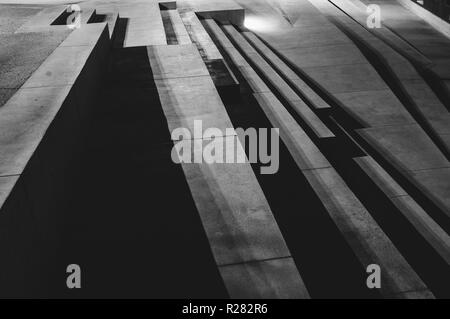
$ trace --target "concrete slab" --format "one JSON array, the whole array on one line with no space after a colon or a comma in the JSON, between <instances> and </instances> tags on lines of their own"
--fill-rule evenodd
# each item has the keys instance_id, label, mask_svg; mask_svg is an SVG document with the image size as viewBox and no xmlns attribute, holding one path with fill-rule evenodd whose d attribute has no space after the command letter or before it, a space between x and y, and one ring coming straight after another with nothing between
<instances>
[{"instance_id":1,"label":"concrete slab","mask_svg":"<svg viewBox=\"0 0 450 319\"><path fill-rule=\"evenodd\" d=\"M242 299L309 299L309 294L305 287L302 279L299 275L294 262L292 258L284 258L265 261L225 266L220 267L219 270L223 278L229 292L231 298Z\"/></svg>"},{"instance_id":2,"label":"concrete slab","mask_svg":"<svg viewBox=\"0 0 450 319\"><path fill-rule=\"evenodd\" d=\"M224 49L229 57L233 64L240 68L240 67L247 68L245 67L250 67L248 63L245 59L239 52L236 48L232 47L224 47Z\"/></svg>"},{"instance_id":3,"label":"concrete slab","mask_svg":"<svg viewBox=\"0 0 450 319\"><path fill-rule=\"evenodd\" d=\"M449 216L450 216L450 168L438 168L440 169L421 170L413 172L410 176L411 180L428 196L432 198L435 203Z\"/></svg>"},{"instance_id":4,"label":"concrete slab","mask_svg":"<svg viewBox=\"0 0 450 319\"><path fill-rule=\"evenodd\" d=\"M192 42L184 24L177 10L167 10L166 12L168 13L174 29L175 34L177 38L178 42L179 45L192 43Z\"/></svg>"},{"instance_id":5,"label":"concrete slab","mask_svg":"<svg viewBox=\"0 0 450 319\"><path fill-rule=\"evenodd\" d=\"M329 25L302 27L295 27L289 30L277 30L272 33L262 34L260 35L265 41L269 43L278 50L283 50L306 47L319 47L337 44L349 44L350 40L339 30L335 26L328 24Z\"/></svg>"},{"instance_id":6,"label":"concrete slab","mask_svg":"<svg viewBox=\"0 0 450 319\"><path fill-rule=\"evenodd\" d=\"M287 59L294 64L303 68L321 66L328 66L365 63L366 59L356 47L354 44L344 44L332 45L316 47L306 47L284 50L280 50L280 53Z\"/></svg>"},{"instance_id":7,"label":"concrete slab","mask_svg":"<svg viewBox=\"0 0 450 319\"><path fill-rule=\"evenodd\" d=\"M263 55L272 65L285 79L289 79L291 83L301 94L303 99L307 100L312 107L319 109L330 108L330 106L316 93L285 63L254 34L250 32L244 32L242 33L250 43L255 46L259 53Z\"/></svg>"},{"instance_id":8,"label":"concrete slab","mask_svg":"<svg viewBox=\"0 0 450 319\"><path fill-rule=\"evenodd\" d=\"M310 129L320 138L327 138L334 137L334 135L319 118L304 102L290 86L283 79L246 40L233 26L224 26L225 31L236 43L249 59L259 70L265 77L277 90L289 104L298 114Z\"/></svg>"},{"instance_id":9,"label":"concrete slab","mask_svg":"<svg viewBox=\"0 0 450 319\"><path fill-rule=\"evenodd\" d=\"M0 34L0 54L2 62L0 64L0 88L7 89L18 89L42 63L68 35L70 31L66 31L61 33L57 32L12 34Z\"/></svg>"},{"instance_id":10,"label":"concrete slab","mask_svg":"<svg viewBox=\"0 0 450 319\"><path fill-rule=\"evenodd\" d=\"M427 290L426 286L386 235L333 168L322 168L324 169L309 170L303 172L306 177L326 208L331 217L352 248L357 257L364 267L374 263L379 265L384 271L380 291L382 295L386 296L396 293Z\"/></svg>"},{"instance_id":11,"label":"concrete slab","mask_svg":"<svg viewBox=\"0 0 450 319\"><path fill-rule=\"evenodd\" d=\"M123 47L127 48L128 47L134 47L154 45L166 45L167 41L164 33L161 32L161 30L142 30L132 31L131 29L127 29L127 32L123 43Z\"/></svg>"},{"instance_id":12,"label":"concrete slab","mask_svg":"<svg viewBox=\"0 0 450 319\"><path fill-rule=\"evenodd\" d=\"M417 80L415 81L404 81L403 84L407 93L411 96L415 103L418 111L422 114L437 134L450 134L450 115L447 109L440 101L428 85L422 80Z\"/></svg>"},{"instance_id":13,"label":"concrete slab","mask_svg":"<svg viewBox=\"0 0 450 319\"><path fill-rule=\"evenodd\" d=\"M204 22L208 29L215 37L221 46L225 48L234 48L234 46L231 42L225 35L217 23L212 19L205 19Z\"/></svg>"},{"instance_id":14,"label":"concrete slab","mask_svg":"<svg viewBox=\"0 0 450 319\"><path fill-rule=\"evenodd\" d=\"M162 9L171 10L175 10L177 9L177 5L176 1L170 1L162 0L158 0L158 2L160 6Z\"/></svg>"},{"instance_id":15,"label":"concrete slab","mask_svg":"<svg viewBox=\"0 0 450 319\"><path fill-rule=\"evenodd\" d=\"M65 46L56 48L52 53L33 74L23 86L25 88L55 86L73 85L85 64L92 51L92 46L79 46L63 47Z\"/></svg>"},{"instance_id":16,"label":"concrete slab","mask_svg":"<svg viewBox=\"0 0 450 319\"><path fill-rule=\"evenodd\" d=\"M450 237L417 203L414 199L410 197L400 185L380 166L369 156L354 159L365 172L370 177L398 209L408 220L421 235L437 252L449 265L450 263Z\"/></svg>"},{"instance_id":17,"label":"concrete slab","mask_svg":"<svg viewBox=\"0 0 450 319\"><path fill-rule=\"evenodd\" d=\"M194 40L201 48L205 54L207 59L222 59L222 56L214 43L208 34L195 13L191 11L180 13L183 22L188 30L189 34Z\"/></svg>"},{"instance_id":18,"label":"concrete slab","mask_svg":"<svg viewBox=\"0 0 450 319\"><path fill-rule=\"evenodd\" d=\"M245 39L255 47L259 54L263 56L269 61L270 61L275 68L285 77L289 79L298 79L298 75L288 66L269 48L252 32L242 32L242 35L244 35Z\"/></svg>"},{"instance_id":19,"label":"concrete slab","mask_svg":"<svg viewBox=\"0 0 450 319\"><path fill-rule=\"evenodd\" d=\"M151 17L147 16L140 16L138 17L128 18L127 23L127 31L128 33L132 33L136 31L142 31L146 30L149 31L153 29L158 29L158 31L162 31L159 28L162 22L157 19L152 19Z\"/></svg>"},{"instance_id":20,"label":"concrete slab","mask_svg":"<svg viewBox=\"0 0 450 319\"><path fill-rule=\"evenodd\" d=\"M374 127L381 126L403 124L415 124L416 122L403 106L391 90L385 89L387 90L350 92L335 94L335 96L344 109L366 126Z\"/></svg>"},{"instance_id":21,"label":"concrete slab","mask_svg":"<svg viewBox=\"0 0 450 319\"><path fill-rule=\"evenodd\" d=\"M414 14L399 3L389 3L381 1L376 2L384 12L388 11L390 13L385 17L383 19L385 25L395 32L398 36L402 38L413 46L430 60L434 62L443 59L449 61L448 56L444 53L450 51L450 40L443 34L418 16ZM367 1L365 0L362 2L367 3ZM433 21L432 23L437 26Z\"/></svg>"},{"instance_id":22,"label":"concrete slab","mask_svg":"<svg viewBox=\"0 0 450 319\"><path fill-rule=\"evenodd\" d=\"M411 171L438 168L449 167L450 165L448 161L422 129L415 123L410 125L395 126L397 125L372 128L368 128L357 130L358 133L371 145L381 153L381 154L401 171Z\"/></svg>"},{"instance_id":23,"label":"concrete slab","mask_svg":"<svg viewBox=\"0 0 450 319\"><path fill-rule=\"evenodd\" d=\"M193 44L188 44L186 45L154 46L147 47L147 50L154 78L157 79L196 76L209 76L209 73L195 45Z\"/></svg>"},{"instance_id":24,"label":"concrete slab","mask_svg":"<svg viewBox=\"0 0 450 319\"><path fill-rule=\"evenodd\" d=\"M302 96L303 99L310 102L311 107L315 108L316 109L329 109L332 107L321 97L305 82L301 79L293 79L292 81L292 85L301 92Z\"/></svg>"},{"instance_id":25,"label":"concrete slab","mask_svg":"<svg viewBox=\"0 0 450 319\"><path fill-rule=\"evenodd\" d=\"M135 18L142 18L146 17L150 19L151 18L156 18L160 17L160 11L159 4L155 2L151 2L147 1L148 2L134 3L129 2L125 3L116 3L119 13L119 15L124 18L129 18L131 21Z\"/></svg>"},{"instance_id":26,"label":"concrete slab","mask_svg":"<svg viewBox=\"0 0 450 319\"><path fill-rule=\"evenodd\" d=\"M366 63L361 64L347 65L340 65L320 67L303 68L303 71L330 93L338 93L375 90L389 89L387 86L370 64Z\"/></svg>"},{"instance_id":27,"label":"concrete slab","mask_svg":"<svg viewBox=\"0 0 450 319\"><path fill-rule=\"evenodd\" d=\"M272 93L256 93L254 96L270 121L273 127L279 128L281 137L298 166L302 170L308 170L320 168L330 167L331 165L316 146L298 124L290 114Z\"/></svg>"},{"instance_id":28,"label":"concrete slab","mask_svg":"<svg viewBox=\"0 0 450 319\"><path fill-rule=\"evenodd\" d=\"M354 158L355 161L381 190L390 198L408 195L404 189L370 156L366 156L362 157Z\"/></svg>"},{"instance_id":29,"label":"concrete slab","mask_svg":"<svg viewBox=\"0 0 450 319\"><path fill-rule=\"evenodd\" d=\"M166 45L167 41L161 15L159 6L157 2L150 2L137 3L118 3L114 10L123 18L127 20L127 26L125 38L123 42L123 47L131 47L155 45Z\"/></svg>"},{"instance_id":30,"label":"concrete slab","mask_svg":"<svg viewBox=\"0 0 450 319\"><path fill-rule=\"evenodd\" d=\"M235 25L242 25L244 20L244 10L242 7L232 0L227 1L207 0L184 0L182 1L178 1L178 8L180 9L193 11L197 13L198 15L204 19L214 19L222 23L231 23Z\"/></svg>"},{"instance_id":31,"label":"concrete slab","mask_svg":"<svg viewBox=\"0 0 450 319\"><path fill-rule=\"evenodd\" d=\"M203 131L209 128L220 128L224 133L226 128L233 128L232 124L226 112L221 99L210 76L178 78L160 79L155 81L170 131L180 127L189 129L192 134L194 131L194 120L202 120Z\"/></svg>"},{"instance_id":32,"label":"concrete slab","mask_svg":"<svg viewBox=\"0 0 450 319\"><path fill-rule=\"evenodd\" d=\"M209 164L205 162L201 164L182 164L185 175L194 200L201 218L216 261L219 266L252 261L258 261L275 258L289 257L290 253L286 245L268 204L251 167L248 163L217 163ZM225 144L225 154L232 148L235 149L235 154L244 152L237 136L220 137L215 140ZM212 141L203 140L195 143L193 152Z\"/></svg>"},{"instance_id":33,"label":"concrete slab","mask_svg":"<svg viewBox=\"0 0 450 319\"><path fill-rule=\"evenodd\" d=\"M254 93L268 93L272 92L270 90L264 82L253 69L249 66L240 66L239 70L241 74L248 84Z\"/></svg>"},{"instance_id":34,"label":"concrete slab","mask_svg":"<svg viewBox=\"0 0 450 319\"><path fill-rule=\"evenodd\" d=\"M392 199L393 203L412 224L415 228L445 261L450 266L450 237L414 200L409 196L401 196Z\"/></svg>"},{"instance_id":35,"label":"concrete slab","mask_svg":"<svg viewBox=\"0 0 450 319\"><path fill-rule=\"evenodd\" d=\"M4 204L18 180L19 176L20 175L16 175L14 176L1 176L0 179L0 209Z\"/></svg>"},{"instance_id":36,"label":"concrete slab","mask_svg":"<svg viewBox=\"0 0 450 319\"><path fill-rule=\"evenodd\" d=\"M58 87L28 88L21 88L0 110L0 126L2 129L0 136L0 143L2 151L0 154L0 176L21 174L42 139L50 124L56 115L67 96L70 90L70 86L62 86Z\"/></svg>"},{"instance_id":37,"label":"concrete slab","mask_svg":"<svg viewBox=\"0 0 450 319\"><path fill-rule=\"evenodd\" d=\"M413 1L403 0L397 0L400 4L429 23L437 30L448 37L450 37L450 26L445 21L440 18Z\"/></svg>"},{"instance_id":38,"label":"concrete slab","mask_svg":"<svg viewBox=\"0 0 450 319\"><path fill-rule=\"evenodd\" d=\"M70 33L63 43L61 43L60 47L77 46L95 46L97 43L99 38L102 37L102 33L108 33L109 35L108 24L106 23L97 23L93 24L89 24L85 25L79 29L78 28L77 32Z\"/></svg>"},{"instance_id":39,"label":"concrete slab","mask_svg":"<svg viewBox=\"0 0 450 319\"><path fill-rule=\"evenodd\" d=\"M388 296L388 298L397 299L434 299L434 296L428 289L421 291L405 292Z\"/></svg>"}]
</instances>

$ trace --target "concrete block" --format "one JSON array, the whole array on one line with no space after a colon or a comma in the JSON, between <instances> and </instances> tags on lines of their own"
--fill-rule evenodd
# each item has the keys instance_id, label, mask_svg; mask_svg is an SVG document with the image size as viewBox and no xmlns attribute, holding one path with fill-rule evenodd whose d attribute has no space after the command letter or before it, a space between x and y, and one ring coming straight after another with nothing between
<instances>
[{"instance_id":1,"label":"concrete block","mask_svg":"<svg viewBox=\"0 0 450 319\"><path fill-rule=\"evenodd\" d=\"M251 167L248 163L217 163L209 164L205 162L201 164L182 164L185 175L194 200L201 218L216 261L219 266L252 261L256 261L291 256L289 252L268 204ZM235 135L216 139L225 143L225 154L231 148L235 149L235 154L245 152ZM194 150L210 143L207 139L194 143Z\"/></svg>"},{"instance_id":2,"label":"concrete block","mask_svg":"<svg viewBox=\"0 0 450 319\"><path fill-rule=\"evenodd\" d=\"M106 23L97 23L93 24L89 24L83 25L78 29L74 31L61 43L60 47L77 46L95 46L99 40L102 36L102 33L108 33L109 35L108 24Z\"/></svg>"},{"instance_id":3,"label":"concrete block","mask_svg":"<svg viewBox=\"0 0 450 319\"><path fill-rule=\"evenodd\" d=\"M177 10L167 10L168 13L172 24L174 29L175 34L180 45L184 44L188 44L192 43L191 39L181 18Z\"/></svg>"},{"instance_id":4,"label":"concrete block","mask_svg":"<svg viewBox=\"0 0 450 319\"><path fill-rule=\"evenodd\" d=\"M203 130L211 127L220 128L224 133L226 128L233 128L232 124L226 112L221 99L209 75L207 76L180 78L160 79L155 81L163 108L169 127L170 131L180 127L187 128L194 133L194 120L202 120Z\"/></svg>"},{"instance_id":5,"label":"concrete block","mask_svg":"<svg viewBox=\"0 0 450 319\"><path fill-rule=\"evenodd\" d=\"M254 93L268 93L272 92L270 90L264 82L254 70L249 66L241 66L240 65L239 70L241 74L248 84Z\"/></svg>"},{"instance_id":6,"label":"concrete block","mask_svg":"<svg viewBox=\"0 0 450 319\"><path fill-rule=\"evenodd\" d=\"M155 79L164 79L180 77L197 76L202 76L209 75L209 72L204 64L198 51L194 44L189 44L187 45L155 46L148 47L147 50L152 70Z\"/></svg>"},{"instance_id":7,"label":"concrete block","mask_svg":"<svg viewBox=\"0 0 450 319\"><path fill-rule=\"evenodd\" d=\"M221 29L213 19L205 19L204 22L207 27L217 40L222 47L227 48L234 48L234 46L231 42L226 36Z\"/></svg>"},{"instance_id":8,"label":"concrete block","mask_svg":"<svg viewBox=\"0 0 450 319\"><path fill-rule=\"evenodd\" d=\"M207 59L221 59L223 58L219 51L200 21L195 13L191 11L180 13L183 23L187 26L189 34L193 38L195 43L200 46L205 55Z\"/></svg>"},{"instance_id":9,"label":"concrete block","mask_svg":"<svg viewBox=\"0 0 450 319\"><path fill-rule=\"evenodd\" d=\"M154 30L141 30L133 31L128 29L123 43L123 47L134 47L154 45L166 45L167 41L164 33L160 29Z\"/></svg>"},{"instance_id":10,"label":"concrete block","mask_svg":"<svg viewBox=\"0 0 450 319\"><path fill-rule=\"evenodd\" d=\"M264 261L218 267L231 298L240 299L309 299L309 294L302 279L299 274L292 258L284 258Z\"/></svg>"},{"instance_id":11,"label":"concrete block","mask_svg":"<svg viewBox=\"0 0 450 319\"><path fill-rule=\"evenodd\" d=\"M330 164L319 150L290 114L272 93L256 93L254 96L270 121L273 127L279 128L281 137L298 166L302 170L307 170L319 168L330 167Z\"/></svg>"},{"instance_id":12,"label":"concrete block","mask_svg":"<svg viewBox=\"0 0 450 319\"><path fill-rule=\"evenodd\" d=\"M378 225L366 209L360 202L333 168L318 169L305 171L303 173L321 200L333 220L351 247L364 268L368 265L374 263L379 265L384 271L382 276L380 293L384 296L388 296L397 293L412 291L425 290L426 286Z\"/></svg>"}]
</instances>

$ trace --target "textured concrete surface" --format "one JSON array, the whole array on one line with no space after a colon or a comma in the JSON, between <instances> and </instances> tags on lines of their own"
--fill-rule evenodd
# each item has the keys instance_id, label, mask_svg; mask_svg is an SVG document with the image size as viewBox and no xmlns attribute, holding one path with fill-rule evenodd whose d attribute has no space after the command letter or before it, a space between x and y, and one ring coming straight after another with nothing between
<instances>
[{"instance_id":1,"label":"textured concrete surface","mask_svg":"<svg viewBox=\"0 0 450 319\"><path fill-rule=\"evenodd\" d=\"M69 30L64 32L13 34L0 34L0 54L2 61L0 65L0 88L7 89L18 89L27 79L43 62L69 34Z\"/></svg>"},{"instance_id":2,"label":"textured concrete surface","mask_svg":"<svg viewBox=\"0 0 450 319\"><path fill-rule=\"evenodd\" d=\"M38 13L42 9L39 7L25 7L9 5L4 5L0 4L0 34L8 34L13 33L32 16Z\"/></svg>"},{"instance_id":3,"label":"textured concrete surface","mask_svg":"<svg viewBox=\"0 0 450 319\"><path fill-rule=\"evenodd\" d=\"M1 266L14 276L0 279L11 287L26 287L25 281L15 286L12 282L37 265L19 263L24 257L37 263L42 262L41 244L50 254L61 233L78 257L91 266L120 256L142 261L134 273L130 265L120 264L134 279L150 268L137 286L142 295L159 290L164 297L172 290L188 298L205 291L237 298L299 298L355 295L392 298L430 298L448 295L449 231L449 163L444 148L450 145L449 115L436 84L416 66L427 67L443 80L448 78L448 41L421 18L407 11L394 0L376 1L383 9L383 27L374 31L364 28L368 1L318 0L182 0L158 5L164 1L132 0L95 0L82 2L84 24L96 12L95 21L71 33L65 25L49 26L67 6L60 0L54 6L0 6L0 121L4 131L0 136L0 203L8 213L1 215L0 232L16 245L16 254L2 241L0 247L9 262ZM258 175L259 164L183 164L181 168L170 161L171 131L181 126L193 130L193 120L203 120L203 130L214 127L224 130L240 124L249 127L277 127L280 131L280 172L271 176ZM70 177L69 158L92 116L97 122L90 127L85 163L80 165L93 184L67 193L74 179L81 186L85 179ZM241 83L238 91L225 94L213 80L214 63L224 58ZM382 289L371 294L365 289L365 266L375 262L382 267ZM342 278L324 274L326 266L335 259ZM133 284L122 279L109 294L132 290ZM169 213L182 211L184 216L148 214L157 206L166 208ZM208 280L197 288L188 274L203 273ZM37 225L45 230L46 244L34 243ZM220 142L232 142L243 153L239 138L233 135L219 137ZM70 192L75 209L57 209ZM99 242L98 228L117 250ZM111 70L105 73L108 53L112 51ZM154 250L163 262L155 264L149 250ZM201 138L193 144L200 148L211 141ZM172 272L176 275L165 281L158 275ZM54 277L49 271L34 284ZM76 222L63 219L71 214L79 216ZM143 283L154 281L154 288L146 290ZM180 271L178 260L189 260ZM108 75L107 81L97 81L102 73ZM100 85L105 89L97 93L91 89ZM175 216L181 224L170 228ZM105 45L112 36L115 48ZM127 189L116 189L115 184L127 185ZM103 101L93 108L92 101ZM123 218L123 209L131 212ZM163 237L167 245L158 244ZM332 281L337 287L326 287Z\"/></svg>"},{"instance_id":4,"label":"textured concrete surface","mask_svg":"<svg viewBox=\"0 0 450 319\"><path fill-rule=\"evenodd\" d=\"M206 58L211 59L222 59L222 56L212 40L202 25L196 14L192 11L189 11L181 13L181 17L185 25L189 30L190 36L194 38L195 42L200 46L201 50L205 54Z\"/></svg>"},{"instance_id":5,"label":"textured concrete surface","mask_svg":"<svg viewBox=\"0 0 450 319\"><path fill-rule=\"evenodd\" d=\"M414 124L406 126L389 126L363 129L359 131L375 146L380 148L380 152L401 169L409 171L436 168L449 167L450 165L448 161L431 141L419 126Z\"/></svg>"},{"instance_id":6,"label":"textured concrete surface","mask_svg":"<svg viewBox=\"0 0 450 319\"><path fill-rule=\"evenodd\" d=\"M44 88L32 88L19 90L1 109L2 132L1 145L2 149L0 163L0 175L14 175L22 173L30 158L35 151L43 137L48 127L66 98L69 91L69 87L48 87Z\"/></svg>"},{"instance_id":7,"label":"textured concrete surface","mask_svg":"<svg viewBox=\"0 0 450 319\"><path fill-rule=\"evenodd\" d=\"M362 122L371 127L394 125L414 124L415 121L410 114L406 111L401 103L396 98L394 94L391 90L385 89L386 90L372 91L362 91L346 93L340 93L335 95L338 100L342 103L343 107Z\"/></svg>"},{"instance_id":8,"label":"textured concrete surface","mask_svg":"<svg viewBox=\"0 0 450 319\"><path fill-rule=\"evenodd\" d=\"M298 289L305 286L302 279L298 274L297 270L292 258L279 259L250 263L226 266L220 267L220 271L226 283L228 289L235 298L242 299L252 298L285 299L291 298L302 299L310 298L308 292L304 289ZM291 279L287 286L280 286L279 282L284 282L285 277ZM273 277L267 277L267 273L273 274ZM258 292L256 297L254 291Z\"/></svg>"}]
</instances>

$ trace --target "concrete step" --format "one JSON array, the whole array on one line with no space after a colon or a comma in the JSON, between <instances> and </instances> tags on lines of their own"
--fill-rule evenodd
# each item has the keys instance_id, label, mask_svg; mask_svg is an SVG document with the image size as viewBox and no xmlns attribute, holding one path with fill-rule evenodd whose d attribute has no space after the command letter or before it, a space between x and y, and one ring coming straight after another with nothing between
<instances>
[{"instance_id":1,"label":"concrete step","mask_svg":"<svg viewBox=\"0 0 450 319\"><path fill-rule=\"evenodd\" d=\"M361 129L357 131L368 145L391 165L393 166L395 170L421 189L424 195L437 207L445 214L450 217L450 203L448 197L448 191L450 187L448 176L445 172L450 166L449 162L420 127L416 124L400 126L391 126ZM440 174L432 173L438 169L444 171Z\"/></svg>"},{"instance_id":2,"label":"concrete step","mask_svg":"<svg viewBox=\"0 0 450 319\"><path fill-rule=\"evenodd\" d=\"M374 182L423 237L450 266L450 237L427 213L382 167L371 157L367 156L354 159L364 171Z\"/></svg>"},{"instance_id":3,"label":"concrete step","mask_svg":"<svg viewBox=\"0 0 450 319\"><path fill-rule=\"evenodd\" d=\"M241 163L181 163L191 192L199 213L219 270L229 293L232 298L308 298L309 294L294 264L289 251L251 166L245 156L245 152L236 134L226 135L226 128L233 128L230 120L211 78L195 45L148 46L148 56L163 110L172 133L175 128L187 128L191 132L196 132L194 121L203 120L201 130L211 128L219 128L223 134L215 138L226 147L226 153L232 147L245 161ZM190 157L195 158L195 154L212 141L207 138L193 136ZM179 137L171 136L176 142ZM286 276L279 276L280 272Z\"/></svg>"},{"instance_id":4,"label":"concrete step","mask_svg":"<svg viewBox=\"0 0 450 319\"><path fill-rule=\"evenodd\" d=\"M296 93L266 61L257 52L233 26L229 25L225 25L224 30L230 37L246 55L248 58L276 89L286 101L298 114L306 124L314 133L319 138L332 138L334 135L319 118Z\"/></svg>"},{"instance_id":5,"label":"concrete step","mask_svg":"<svg viewBox=\"0 0 450 319\"><path fill-rule=\"evenodd\" d=\"M198 46L201 53L204 58L212 60L217 59L223 59L222 56L214 43L206 31L201 22L198 18L195 12L191 11L188 11L180 13L181 18L184 24L188 30L188 32Z\"/></svg>"},{"instance_id":6,"label":"concrete step","mask_svg":"<svg viewBox=\"0 0 450 319\"><path fill-rule=\"evenodd\" d=\"M311 107L318 109L326 109L332 107L326 102L309 86L282 60L253 33L251 32L243 32L243 34L247 39L258 51L262 55L270 62L272 66L300 92L302 98L306 100Z\"/></svg>"},{"instance_id":7,"label":"concrete step","mask_svg":"<svg viewBox=\"0 0 450 319\"><path fill-rule=\"evenodd\" d=\"M196 44L197 48L209 70L212 78L221 95L222 98L231 99L239 95L239 83L229 65L223 58L219 51L202 24L194 11L185 11L179 14L192 40L192 42Z\"/></svg>"},{"instance_id":8,"label":"concrete step","mask_svg":"<svg viewBox=\"0 0 450 319\"><path fill-rule=\"evenodd\" d=\"M181 18L179 14L178 10L165 10L161 12L163 13L167 13L173 26L175 34L177 41L178 44L188 44L192 43L191 39Z\"/></svg>"},{"instance_id":9,"label":"concrete step","mask_svg":"<svg viewBox=\"0 0 450 319\"><path fill-rule=\"evenodd\" d=\"M148 2L144 4L140 2L139 6L127 3L118 3L116 8L121 18L126 20L126 30L125 37L123 41L123 47L132 47L154 45L166 45L167 41L162 20L160 9L158 3L154 2Z\"/></svg>"},{"instance_id":10,"label":"concrete step","mask_svg":"<svg viewBox=\"0 0 450 319\"><path fill-rule=\"evenodd\" d=\"M319 150L287 111L277 98L270 92L262 92L253 94L274 128L279 127L282 139L296 163L323 204L331 218L343 235L362 265L366 267L373 263L380 265L386 271L385 288L380 292L387 297L406 298L411 291L417 292L417 297L424 298L434 298L426 286L378 225L366 209ZM214 26L214 21L206 21L207 25L211 27L211 31L220 43L228 44L224 33L218 26ZM232 60L242 61L233 48L233 47L223 47L225 52L232 52ZM253 77L253 84L257 81L258 77ZM245 71L245 64L240 66Z\"/></svg>"}]
</instances>

